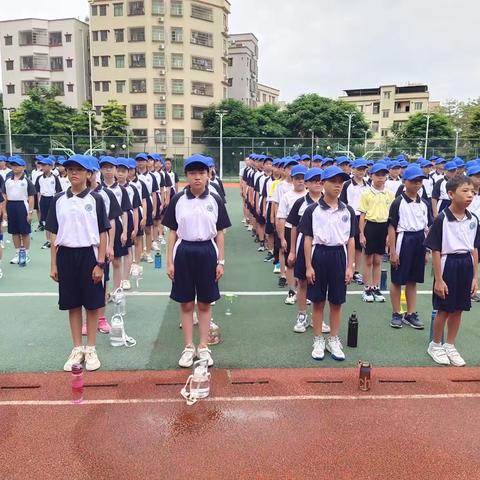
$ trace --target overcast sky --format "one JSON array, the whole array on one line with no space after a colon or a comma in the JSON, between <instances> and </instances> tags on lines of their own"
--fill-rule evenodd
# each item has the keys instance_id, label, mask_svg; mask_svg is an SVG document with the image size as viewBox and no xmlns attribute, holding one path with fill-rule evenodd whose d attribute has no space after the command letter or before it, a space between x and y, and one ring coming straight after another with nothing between
<instances>
[{"instance_id":1,"label":"overcast sky","mask_svg":"<svg viewBox=\"0 0 480 480\"><path fill-rule=\"evenodd\" d=\"M230 33L254 32L260 42L260 56L259 73L260 82L279 88L282 99L289 101L304 92L315 92L325 96L334 97L341 95L343 89L374 87L387 84L427 83L433 100L445 100L449 98L466 99L480 97L480 36L478 32L478 20L480 16L480 1L474 0L231 0ZM83 19L88 13L88 0L17 0L0 10L0 19L31 17L55 18L72 16Z\"/></svg>"}]
</instances>

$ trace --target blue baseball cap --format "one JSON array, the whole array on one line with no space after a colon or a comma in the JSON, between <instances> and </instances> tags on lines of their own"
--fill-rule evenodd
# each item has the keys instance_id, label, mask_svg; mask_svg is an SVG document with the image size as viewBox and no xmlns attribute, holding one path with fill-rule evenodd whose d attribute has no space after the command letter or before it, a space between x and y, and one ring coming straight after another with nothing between
<instances>
[{"instance_id":1,"label":"blue baseball cap","mask_svg":"<svg viewBox=\"0 0 480 480\"><path fill-rule=\"evenodd\" d=\"M416 161L417 164L420 164L426 159L422 157L418 157Z\"/></svg>"},{"instance_id":2,"label":"blue baseball cap","mask_svg":"<svg viewBox=\"0 0 480 480\"><path fill-rule=\"evenodd\" d=\"M438 157L435 162L436 165L443 164L447 163L447 160L446 159L442 157Z\"/></svg>"},{"instance_id":3,"label":"blue baseball cap","mask_svg":"<svg viewBox=\"0 0 480 480\"><path fill-rule=\"evenodd\" d=\"M353 169L363 168L367 168L368 166L368 164L366 160L362 158L357 158L357 159L353 161L351 165Z\"/></svg>"},{"instance_id":4,"label":"blue baseball cap","mask_svg":"<svg viewBox=\"0 0 480 480\"><path fill-rule=\"evenodd\" d=\"M301 159L301 156L298 154L294 154L292 158L297 161Z\"/></svg>"},{"instance_id":5,"label":"blue baseball cap","mask_svg":"<svg viewBox=\"0 0 480 480\"><path fill-rule=\"evenodd\" d=\"M91 157L85 155L75 154L65 160L64 164L65 168L72 164L76 164L89 171L93 171L92 168L93 166L91 161Z\"/></svg>"},{"instance_id":6,"label":"blue baseball cap","mask_svg":"<svg viewBox=\"0 0 480 480\"><path fill-rule=\"evenodd\" d=\"M388 167L390 169L394 169L401 168L401 166L400 161L393 160L389 162Z\"/></svg>"},{"instance_id":7,"label":"blue baseball cap","mask_svg":"<svg viewBox=\"0 0 480 480\"><path fill-rule=\"evenodd\" d=\"M429 160L423 159L421 163L420 162L420 167L423 168L432 167L433 165L434 164L430 161Z\"/></svg>"},{"instance_id":8,"label":"blue baseball cap","mask_svg":"<svg viewBox=\"0 0 480 480\"><path fill-rule=\"evenodd\" d=\"M450 171L458 170L457 169L458 167L455 161L450 161L445 163L445 170Z\"/></svg>"},{"instance_id":9,"label":"blue baseball cap","mask_svg":"<svg viewBox=\"0 0 480 480\"><path fill-rule=\"evenodd\" d=\"M137 165L137 164L136 160L132 158L128 158L129 169L136 169Z\"/></svg>"},{"instance_id":10,"label":"blue baseball cap","mask_svg":"<svg viewBox=\"0 0 480 480\"><path fill-rule=\"evenodd\" d=\"M54 165L54 161L49 157L42 157L42 160L38 159L37 162L43 165L47 165L52 166Z\"/></svg>"},{"instance_id":11,"label":"blue baseball cap","mask_svg":"<svg viewBox=\"0 0 480 480\"><path fill-rule=\"evenodd\" d=\"M210 168L214 168L215 167L215 163L212 157L205 157L208 163L208 167Z\"/></svg>"},{"instance_id":12,"label":"blue baseball cap","mask_svg":"<svg viewBox=\"0 0 480 480\"><path fill-rule=\"evenodd\" d=\"M403 159L405 160L400 160L400 166L401 168L405 168L409 166L410 164L407 160Z\"/></svg>"},{"instance_id":13,"label":"blue baseball cap","mask_svg":"<svg viewBox=\"0 0 480 480\"><path fill-rule=\"evenodd\" d=\"M454 161L456 163L457 167L464 167L465 165L465 163L463 159L459 157L455 157L455 158L451 160Z\"/></svg>"},{"instance_id":14,"label":"blue baseball cap","mask_svg":"<svg viewBox=\"0 0 480 480\"><path fill-rule=\"evenodd\" d=\"M334 159L329 157L326 157L322 159L321 164L323 166L329 163L333 164L334 163Z\"/></svg>"},{"instance_id":15,"label":"blue baseball cap","mask_svg":"<svg viewBox=\"0 0 480 480\"><path fill-rule=\"evenodd\" d=\"M312 162L321 162L323 158L321 155L317 154L315 154L312 158Z\"/></svg>"},{"instance_id":16,"label":"blue baseball cap","mask_svg":"<svg viewBox=\"0 0 480 480\"><path fill-rule=\"evenodd\" d=\"M346 163L351 164L351 163L350 159L346 156L340 156L336 158L336 161L337 165L341 165L346 164Z\"/></svg>"},{"instance_id":17,"label":"blue baseball cap","mask_svg":"<svg viewBox=\"0 0 480 480\"><path fill-rule=\"evenodd\" d=\"M202 155L198 154L194 154L184 160L184 170L195 164L200 164L204 166L208 169L210 163L208 159Z\"/></svg>"},{"instance_id":18,"label":"blue baseball cap","mask_svg":"<svg viewBox=\"0 0 480 480\"><path fill-rule=\"evenodd\" d=\"M100 159L99 164L101 166L103 166L105 164L110 164L114 166L117 166L117 159L111 156L104 156Z\"/></svg>"},{"instance_id":19,"label":"blue baseball cap","mask_svg":"<svg viewBox=\"0 0 480 480\"><path fill-rule=\"evenodd\" d=\"M406 168L404 173L403 174L403 179L406 180L413 180L419 178L424 179L428 178L427 177L419 166L415 164L412 164Z\"/></svg>"},{"instance_id":20,"label":"blue baseball cap","mask_svg":"<svg viewBox=\"0 0 480 480\"><path fill-rule=\"evenodd\" d=\"M293 166L294 166L298 165L298 161L292 158L289 158L284 160L284 167Z\"/></svg>"},{"instance_id":21,"label":"blue baseball cap","mask_svg":"<svg viewBox=\"0 0 480 480\"><path fill-rule=\"evenodd\" d=\"M270 161L274 162L273 161L273 158L271 156L267 155L265 155L263 159L263 162Z\"/></svg>"},{"instance_id":22,"label":"blue baseball cap","mask_svg":"<svg viewBox=\"0 0 480 480\"><path fill-rule=\"evenodd\" d=\"M292 177L299 175L306 175L306 174L308 170L304 165L295 165L292 169L290 175Z\"/></svg>"},{"instance_id":23,"label":"blue baseball cap","mask_svg":"<svg viewBox=\"0 0 480 480\"><path fill-rule=\"evenodd\" d=\"M42 162L44 161L46 157L44 157L41 155L36 155L34 158L36 162Z\"/></svg>"},{"instance_id":24,"label":"blue baseball cap","mask_svg":"<svg viewBox=\"0 0 480 480\"><path fill-rule=\"evenodd\" d=\"M367 165L369 166L373 166L375 162L373 160L369 159L368 161L367 159Z\"/></svg>"},{"instance_id":25,"label":"blue baseball cap","mask_svg":"<svg viewBox=\"0 0 480 480\"><path fill-rule=\"evenodd\" d=\"M380 162L373 165L370 172L372 174L376 174L382 172L388 173L388 169L385 163L381 162Z\"/></svg>"},{"instance_id":26,"label":"blue baseball cap","mask_svg":"<svg viewBox=\"0 0 480 480\"><path fill-rule=\"evenodd\" d=\"M349 180L350 176L341 169L340 167L336 166L331 166L326 168L323 172L322 179L322 181L326 181L331 179L337 176L339 176L345 181Z\"/></svg>"},{"instance_id":27,"label":"blue baseball cap","mask_svg":"<svg viewBox=\"0 0 480 480\"><path fill-rule=\"evenodd\" d=\"M467 169L473 167L471 166L475 166L477 163L477 161L473 159L471 160L467 162L466 162L465 166Z\"/></svg>"},{"instance_id":28,"label":"blue baseball cap","mask_svg":"<svg viewBox=\"0 0 480 480\"><path fill-rule=\"evenodd\" d=\"M136 155L135 159L137 162L140 161L147 161L148 159L148 155L145 153L140 153Z\"/></svg>"},{"instance_id":29,"label":"blue baseball cap","mask_svg":"<svg viewBox=\"0 0 480 480\"><path fill-rule=\"evenodd\" d=\"M88 161L89 160L91 168L89 169L93 172L97 172L100 170L99 159L93 156L87 156Z\"/></svg>"},{"instance_id":30,"label":"blue baseball cap","mask_svg":"<svg viewBox=\"0 0 480 480\"><path fill-rule=\"evenodd\" d=\"M3 155L0 155L0 161L6 162L7 161L7 157Z\"/></svg>"},{"instance_id":31,"label":"blue baseball cap","mask_svg":"<svg viewBox=\"0 0 480 480\"><path fill-rule=\"evenodd\" d=\"M309 181L316 177L320 177L320 180L322 180L323 172L324 172L321 168L317 167L314 167L309 169L305 175L304 181Z\"/></svg>"},{"instance_id":32,"label":"blue baseball cap","mask_svg":"<svg viewBox=\"0 0 480 480\"><path fill-rule=\"evenodd\" d=\"M129 167L129 161L127 158L123 157L118 157L116 160L116 166L118 167L120 166L128 169Z\"/></svg>"},{"instance_id":33,"label":"blue baseball cap","mask_svg":"<svg viewBox=\"0 0 480 480\"><path fill-rule=\"evenodd\" d=\"M466 172L467 176L472 176L480 173L480 164L475 164L468 168Z\"/></svg>"},{"instance_id":34,"label":"blue baseball cap","mask_svg":"<svg viewBox=\"0 0 480 480\"><path fill-rule=\"evenodd\" d=\"M300 160L304 161L302 160L309 160L311 159L310 155L306 154L303 154L300 159Z\"/></svg>"},{"instance_id":35,"label":"blue baseball cap","mask_svg":"<svg viewBox=\"0 0 480 480\"><path fill-rule=\"evenodd\" d=\"M25 167L26 166L26 162L21 157L17 156L13 156L8 158L8 163L16 165Z\"/></svg>"}]
</instances>

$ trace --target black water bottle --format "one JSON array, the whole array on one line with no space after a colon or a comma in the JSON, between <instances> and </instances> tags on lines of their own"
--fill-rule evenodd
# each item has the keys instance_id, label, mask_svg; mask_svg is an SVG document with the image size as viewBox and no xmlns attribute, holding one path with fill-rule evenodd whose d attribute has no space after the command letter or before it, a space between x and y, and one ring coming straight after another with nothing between
<instances>
[{"instance_id":1,"label":"black water bottle","mask_svg":"<svg viewBox=\"0 0 480 480\"><path fill-rule=\"evenodd\" d=\"M347 346L352 348L356 348L357 346L358 334L358 321L356 312L352 312L354 313L350 316L348 323Z\"/></svg>"}]
</instances>

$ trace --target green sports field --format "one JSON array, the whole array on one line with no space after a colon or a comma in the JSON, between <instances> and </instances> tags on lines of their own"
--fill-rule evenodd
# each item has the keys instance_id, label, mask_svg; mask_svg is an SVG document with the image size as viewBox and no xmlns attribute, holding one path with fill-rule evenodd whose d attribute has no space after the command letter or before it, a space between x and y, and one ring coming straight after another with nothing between
<instances>
[{"instance_id":1,"label":"green sports field","mask_svg":"<svg viewBox=\"0 0 480 480\"><path fill-rule=\"evenodd\" d=\"M424 293L419 295L418 310L427 327L423 332L404 327L401 331L389 327L390 307L388 303L367 305L362 302L358 287L351 286L343 314L342 338L346 344L347 318L355 310L359 318L359 346L355 349L345 348L347 359L343 362L334 362L327 354L324 362L316 362L310 357L313 333L295 334L292 329L296 316L295 306L284 306L285 291L278 288L277 277L272 274L272 263L263 263L264 254L256 252L256 246L241 222L241 204L237 188L229 188L228 193L228 209L233 225L226 235L226 274L220 285L223 292L237 292L232 316L225 316L225 304L222 298L214 308L214 319L222 328L222 343L212 348L216 366L226 368L354 366L360 360L367 360L378 366L417 366L434 364L425 352L428 341L431 310L431 279L429 266L426 284L420 288ZM25 269L8 263L14 252L10 243L6 245L3 262L4 278L0 280L0 371L59 371L71 349L71 343L66 313L60 312L57 306L56 285L49 277L49 251L39 249L44 241L44 233L34 233L31 252L32 261ZM170 285L164 268L156 271L152 265L144 264L144 279L127 301L126 331L137 340L137 345L131 349L110 347L107 336L99 334L97 347L103 370L171 369L177 368L177 361L182 348L182 336L178 324L178 307L168 296ZM480 337L479 318L480 305L474 304L471 312L464 315L464 321L458 338L457 347L469 365L480 365L480 355L477 347ZM112 307L108 306L108 314L112 315Z\"/></svg>"}]
</instances>

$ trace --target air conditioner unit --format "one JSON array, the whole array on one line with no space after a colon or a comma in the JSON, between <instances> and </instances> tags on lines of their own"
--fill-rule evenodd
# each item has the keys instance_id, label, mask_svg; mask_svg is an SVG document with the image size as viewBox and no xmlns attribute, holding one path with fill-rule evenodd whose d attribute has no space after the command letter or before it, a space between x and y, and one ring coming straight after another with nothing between
<instances>
[{"instance_id":1,"label":"air conditioner unit","mask_svg":"<svg viewBox=\"0 0 480 480\"><path fill-rule=\"evenodd\" d=\"M159 50L165 50L165 44L160 44L159 46Z\"/></svg>"},{"instance_id":2,"label":"air conditioner unit","mask_svg":"<svg viewBox=\"0 0 480 480\"><path fill-rule=\"evenodd\" d=\"M161 120L160 123L160 125L166 125L167 121L166 123L166 120Z\"/></svg>"},{"instance_id":3,"label":"air conditioner unit","mask_svg":"<svg viewBox=\"0 0 480 480\"><path fill-rule=\"evenodd\" d=\"M167 150L167 145L162 145L161 149L163 150Z\"/></svg>"},{"instance_id":4,"label":"air conditioner unit","mask_svg":"<svg viewBox=\"0 0 480 480\"><path fill-rule=\"evenodd\" d=\"M159 17L158 18L158 23L164 23L165 18L163 17L165 16L161 16Z\"/></svg>"},{"instance_id":5,"label":"air conditioner unit","mask_svg":"<svg viewBox=\"0 0 480 480\"><path fill-rule=\"evenodd\" d=\"M165 69L161 69L159 72L159 73L161 76L165 76L166 75L166 71Z\"/></svg>"},{"instance_id":6,"label":"air conditioner unit","mask_svg":"<svg viewBox=\"0 0 480 480\"><path fill-rule=\"evenodd\" d=\"M161 101L165 101L166 100L166 96L164 95L160 95L160 99Z\"/></svg>"}]
</instances>

